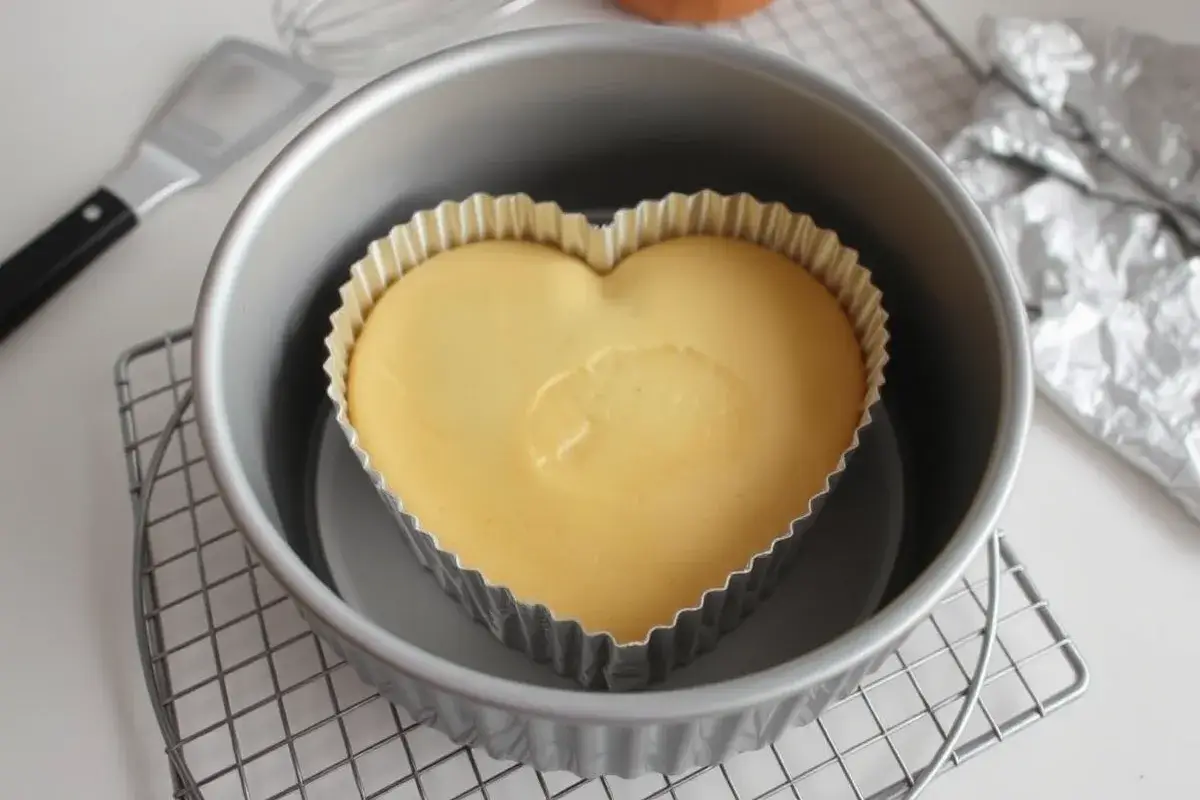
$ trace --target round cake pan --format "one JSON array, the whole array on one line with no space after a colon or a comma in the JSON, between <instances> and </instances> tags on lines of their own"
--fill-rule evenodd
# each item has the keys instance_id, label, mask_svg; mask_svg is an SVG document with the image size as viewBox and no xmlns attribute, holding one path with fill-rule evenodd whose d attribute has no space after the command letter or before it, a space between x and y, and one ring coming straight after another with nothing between
<instances>
[{"instance_id":1,"label":"round cake pan","mask_svg":"<svg viewBox=\"0 0 1200 800\"><path fill-rule=\"evenodd\" d=\"M455 48L400 69L351 94L298 136L256 181L222 236L203 285L196 321L193 360L198 424L220 490L247 539L317 630L388 697L457 740L481 746L494 756L585 776L680 772L770 744L793 725L807 723L891 654L956 581L988 538L1013 480L1030 414L1032 389L1023 307L988 224L934 153L868 102L790 60L697 32L648 26L583 25L506 34ZM785 203L856 248L884 297L892 340L883 401L904 467L903 535L895 574L877 611L815 647L799 640L784 647L749 646L745 670L735 675L697 662L679 673L680 686L618 694L564 688L516 668L509 674L400 630L346 601L316 574L307 531L313 507L308 474L313 434L329 411L323 396L322 341L347 268L373 240L417 210L476 193L524 193L577 209L633 206L642 199L707 189ZM857 504L878 501L855 492Z\"/></svg>"}]
</instances>

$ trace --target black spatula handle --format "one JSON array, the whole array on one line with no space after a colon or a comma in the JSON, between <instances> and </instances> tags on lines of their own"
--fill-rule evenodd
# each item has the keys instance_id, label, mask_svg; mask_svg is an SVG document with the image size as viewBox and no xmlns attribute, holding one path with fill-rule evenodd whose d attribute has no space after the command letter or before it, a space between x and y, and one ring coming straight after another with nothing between
<instances>
[{"instance_id":1,"label":"black spatula handle","mask_svg":"<svg viewBox=\"0 0 1200 800\"><path fill-rule=\"evenodd\" d=\"M36 238L0 265L0 341L7 336L98 256L137 225L137 216L126 203L102 187L61 217Z\"/></svg>"}]
</instances>

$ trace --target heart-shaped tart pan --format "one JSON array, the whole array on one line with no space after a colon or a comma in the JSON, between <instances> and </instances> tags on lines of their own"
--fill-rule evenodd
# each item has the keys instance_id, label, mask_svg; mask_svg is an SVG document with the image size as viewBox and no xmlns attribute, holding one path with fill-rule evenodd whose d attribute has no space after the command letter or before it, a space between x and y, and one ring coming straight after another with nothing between
<instances>
[{"instance_id":1,"label":"heart-shaped tart pan","mask_svg":"<svg viewBox=\"0 0 1200 800\"><path fill-rule=\"evenodd\" d=\"M888 337L881 295L854 250L843 246L834 233L778 203L762 203L748 195L725 196L705 190L693 195L674 194L617 212L611 224L599 228L551 203L537 203L525 195L492 196L480 194L418 213L369 246L367 255L352 267L350 280L340 288L341 304L332 316L324 368L338 424L421 564L432 573L441 587L500 640L589 689L628 690L646 687L713 647L768 595L795 554L797 541L815 518L858 444L861 431L869 424L884 381ZM391 486L376 468L351 420L348 397L350 363L355 344L372 309L388 288L415 267L445 251L483 240L515 240L550 245L605 276L635 252L670 240L694 236L714 236L750 242L784 256L809 273L835 297L854 330L865 367L866 389L853 438L803 513L721 584L705 590L693 605L677 610L670 624L656 626L639 642L622 642L606 631L588 631L577 619L557 618L546 605L522 600L443 548L437 535L406 510L402 486Z\"/></svg>"}]
</instances>

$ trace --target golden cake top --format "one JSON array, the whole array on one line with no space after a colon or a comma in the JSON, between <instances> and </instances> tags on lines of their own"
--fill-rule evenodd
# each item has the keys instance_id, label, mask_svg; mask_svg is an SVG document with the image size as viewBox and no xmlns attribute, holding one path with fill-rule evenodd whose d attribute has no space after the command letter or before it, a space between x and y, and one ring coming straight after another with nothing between
<instances>
[{"instance_id":1,"label":"golden cake top","mask_svg":"<svg viewBox=\"0 0 1200 800\"><path fill-rule=\"evenodd\" d=\"M351 353L347 388L349 417L374 467L442 547L526 603L545 604L557 618L576 618L588 632L609 631L619 643L639 641L655 626L665 625L772 543L820 492L859 425L867 387L863 356L851 324L834 297L814 277L786 257L743 240L691 235L644 247L605 277L553 247L518 241L486 241L460 246L431 257L388 288L370 311Z\"/></svg>"}]
</instances>

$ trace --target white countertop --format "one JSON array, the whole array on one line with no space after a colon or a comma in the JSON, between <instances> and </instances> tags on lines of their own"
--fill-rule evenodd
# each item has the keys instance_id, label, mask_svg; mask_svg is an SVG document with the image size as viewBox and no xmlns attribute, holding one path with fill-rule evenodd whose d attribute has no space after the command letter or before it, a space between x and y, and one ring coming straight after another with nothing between
<instances>
[{"instance_id":1,"label":"white countertop","mask_svg":"<svg viewBox=\"0 0 1200 800\"><path fill-rule=\"evenodd\" d=\"M131 515L111 378L113 358L131 344L188 322L208 255L235 202L280 143L281 137L211 185L174 198L0 346L0 670L0 795L16 798L164 798L170 795L166 764L138 667L130 604ZM1081 701L935 783L927 798L1116 798L1194 795L1198 780L1192 759L1200 749L1200 686L1188 673L1200 659L1195 609L1200 608L1200 531L1155 488L1040 405L1015 494L1004 517L1010 536L1092 669L1092 688ZM28 0L0 5L0 254L8 254L96 185L120 155L152 106L189 60L222 35L235 34L272 42L268 0ZM1192 0L1058 0L1039 3L1056 12L1087 13L1172 35L1200 36L1200 14ZM1035 0L932 0L929 4L969 41L976 17L986 6L1033 9ZM546 18L603 17L584 0L560 0Z\"/></svg>"}]
</instances>

